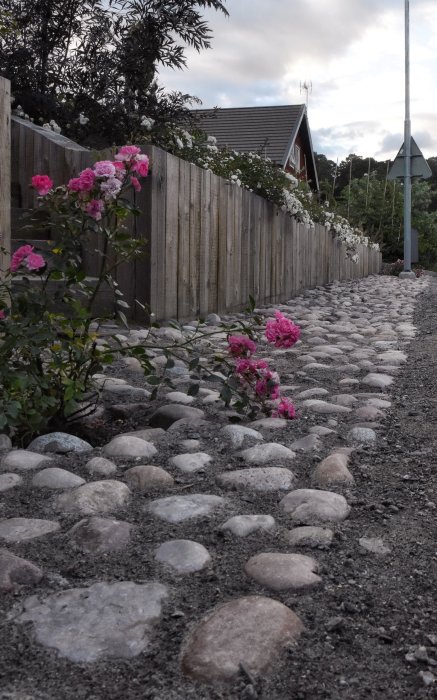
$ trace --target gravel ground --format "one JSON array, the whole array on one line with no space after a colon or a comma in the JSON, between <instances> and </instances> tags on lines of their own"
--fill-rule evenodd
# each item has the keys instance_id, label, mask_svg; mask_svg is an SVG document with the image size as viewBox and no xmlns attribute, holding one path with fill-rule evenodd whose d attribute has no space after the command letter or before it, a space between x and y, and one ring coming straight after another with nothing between
<instances>
[{"instance_id":1,"label":"gravel ground","mask_svg":"<svg viewBox=\"0 0 437 700\"><path fill-rule=\"evenodd\" d=\"M78 516L62 514L62 529L48 538L37 538L12 547L15 554L40 566L46 572L36 591L44 595L101 581L157 581L169 587L171 602L165 609L148 647L134 659L105 659L90 663L75 663L36 643L31 625L16 623L24 599L35 592L35 587L23 586L0 597L0 700L136 700L140 698L158 700L297 700L382 698L391 700L437 697L437 671L436 542L437 500L437 373L437 282L432 278L417 298L414 321L418 333L407 349L408 357L388 393L392 405L378 431L377 443L354 450L349 466L355 478L355 486L336 491L344 494L352 508L349 518L334 528L335 534L331 548L304 551L317 559L322 585L310 589L274 591L273 597L295 611L306 627L297 645L283 652L272 673L259 678L243 667L237 679L225 686L209 686L186 679L180 672L180 652L188 630L216 605L247 595L269 595L264 587L242 574L242 564L261 551L290 552L284 533L291 523L278 510L278 493L226 493L230 507L210 520L188 521L181 527L155 519L143 509L150 500L167 494L152 492L137 494L128 507L118 509L116 517L136 526L125 551L94 557L73 549L68 531L78 520ZM166 433L166 440L157 443L160 457L152 462L164 467L183 439L197 439L215 449L213 465L204 471L177 477L178 490L223 495L215 480L218 472L241 467L241 459L224 448L219 434L224 414L213 406L209 410L209 423ZM214 565L182 579L163 569L153 556L157 545L177 536L201 542L213 555ZM52 494L35 490L29 482L2 495L0 518L31 517L55 519ZM229 516L243 512L242 505L251 513L274 514L278 528L272 533L259 531L254 537L237 538L219 531L219 525ZM113 420L110 426L94 426L87 436L95 445L106 441L110 436L147 426L148 409L134 418ZM339 435L328 435L323 441L323 454L299 453L295 488L307 488L312 470L339 442ZM280 431L271 431L269 440L289 444L308 433L309 426L323 423L320 418L301 410L299 420L290 424L286 441ZM62 467L89 480L83 456L62 455ZM362 538L382 538L390 551L383 556L367 551L358 544ZM283 380L297 382L286 357L278 357L278 369ZM331 375L323 379L323 386L340 393ZM140 385L139 377L125 371L130 383ZM124 468L139 463L134 460L124 460Z\"/></svg>"}]
</instances>

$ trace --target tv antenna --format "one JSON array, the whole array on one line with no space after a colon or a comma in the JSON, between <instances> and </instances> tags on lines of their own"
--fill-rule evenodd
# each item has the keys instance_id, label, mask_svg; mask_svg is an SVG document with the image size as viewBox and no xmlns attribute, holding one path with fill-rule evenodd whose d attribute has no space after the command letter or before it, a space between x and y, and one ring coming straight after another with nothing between
<instances>
[{"instance_id":1,"label":"tv antenna","mask_svg":"<svg viewBox=\"0 0 437 700\"><path fill-rule=\"evenodd\" d=\"M300 93L301 95L304 91L306 94L306 105L308 111L309 95L311 92L312 94L312 82L310 81L305 80L302 82L300 82Z\"/></svg>"}]
</instances>

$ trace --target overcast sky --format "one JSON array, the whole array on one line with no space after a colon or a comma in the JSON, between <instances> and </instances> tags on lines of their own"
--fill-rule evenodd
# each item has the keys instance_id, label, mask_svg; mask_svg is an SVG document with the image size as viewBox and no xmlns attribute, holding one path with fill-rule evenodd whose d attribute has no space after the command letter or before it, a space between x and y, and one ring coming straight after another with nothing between
<instances>
[{"instance_id":1,"label":"overcast sky","mask_svg":"<svg viewBox=\"0 0 437 700\"><path fill-rule=\"evenodd\" d=\"M199 53L187 50L187 68L183 71L160 70L160 82L168 89L180 90L198 96L206 108L305 103L306 95L300 91L300 82L312 82L312 91L309 95L309 119L314 149L334 160L343 158L350 153L374 157L380 160L394 158L403 141L404 110L404 0L227 0L228 18L217 12L205 11L204 16L213 32L212 49ZM437 155L437 0L410 0L411 44L411 107L412 133L426 157Z\"/></svg>"}]
</instances>

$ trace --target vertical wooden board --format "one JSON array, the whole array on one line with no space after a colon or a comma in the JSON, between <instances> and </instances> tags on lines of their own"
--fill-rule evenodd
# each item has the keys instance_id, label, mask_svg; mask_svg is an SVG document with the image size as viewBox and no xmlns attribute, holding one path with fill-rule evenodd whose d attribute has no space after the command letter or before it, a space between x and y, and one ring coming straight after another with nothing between
<instances>
[{"instance_id":1,"label":"vertical wooden board","mask_svg":"<svg viewBox=\"0 0 437 700\"><path fill-rule=\"evenodd\" d=\"M227 250L228 204L229 191L230 185L224 179L220 178L219 183L218 212L218 284L217 303L218 313L226 313L227 305L227 286L229 279L227 267Z\"/></svg>"},{"instance_id":2,"label":"vertical wooden board","mask_svg":"<svg viewBox=\"0 0 437 700\"><path fill-rule=\"evenodd\" d=\"M190 318L198 317L200 312L200 305L199 301L200 291L200 230L201 192L201 169L194 164L190 164L190 255L189 259L190 263L189 272L189 294Z\"/></svg>"},{"instance_id":3,"label":"vertical wooden board","mask_svg":"<svg viewBox=\"0 0 437 700\"><path fill-rule=\"evenodd\" d=\"M262 200L259 196L255 196L252 205L252 229L253 233L252 268L252 285L249 291L251 295L255 300L257 304L260 304L261 288L260 284L261 276L261 257L262 253L261 246L261 222Z\"/></svg>"},{"instance_id":4,"label":"vertical wooden board","mask_svg":"<svg viewBox=\"0 0 437 700\"><path fill-rule=\"evenodd\" d=\"M215 175L210 174L211 186L211 192L210 199L211 203L210 220L210 243L208 253L207 281L208 293L208 313L216 312L218 308L218 292L219 282L218 278L219 270L219 204L220 182L221 178Z\"/></svg>"},{"instance_id":5,"label":"vertical wooden board","mask_svg":"<svg viewBox=\"0 0 437 700\"><path fill-rule=\"evenodd\" d=\"M242 259L242 218L243 196L243 190L239 187L234 187L233 217L233 279L231 303L232 310L240 310L243 301L241 291Z\"/></svg>"},{"instance_id":6,"label":"vertical wooden board","mask_svg":"<svg viewBox=\"0 0 437 700\"><path fill-rule=\"evenodd\" d=\"M226 214L227 218L226 231L226 263L227 271L226 294L226 310L231 311L234 297L234 287L236 282L235 275L235 220L234 215L236 203L237 186L233 185L228 188L228 196L226 200Z\"/></svg>"},{"instance_id":7,"label":"vertical wooden board","mask_svg":"<svg viewBox=\"0 0 437 700\"><path fill-rule=\"evenodd\" d=\"M164 318L167 319L171 318L176 319L178 316L178 247L179 227L178 223L179 213L179 188L180 184L179 173L180 160L174 156L167 154L167 186L165 206L165 257L164 280L163 284L164 288Z\"/></svg>"},{"instance_id":8,"label":"vertical wooden board","mask_svg":"<svg viewBox=\"0 0 437 700\"><path fill-rule=\"evenodd\" d=\"M10 81L0 77L0 151L1 155L0 162L0 246L4 248L7 252L3 255L0 251L0 276L9 264L11 241L11 131L10 108L11 103L10 90Z\"/></svg>"},{"instance_id":9,"label":"vertical wooden board","mask_svg":"<svg viewBox=\"0 0 437 700\"><path fill-rule=\"evenodd\" d=\"M277 224L278 220L276 207L271 207L271 225L269 239L270 260L269 271L270 272L269 279L269 290L268 292L269 302L275 302L276 286L276 277L277 273L276 264L277 236Z\"/></svg>"},{"instance_id":10,"label":"vertical wooden board","mask_svg":"<svg viewBox=\"0 0 437 700\"><path fill-rule=\"evenodd\" d=\"M290 225L290 217L284 214L284 228L283 232L284 240L284 299L290 299L293 292L292 288L293 274L292 268L293 260L293 253L292 249L293 243L292 231Z\"/></svg>"},{"instance_id":11,"label":"vertical wooden board","mask_svg":"<svg viewBox=\"0 0 437 700\"><path fill-rule=\"evenodd\" d=\"M165 227L166 195L167 181L166 174L167 154L159 148L153 148L153 165L150 175L151 198L150 225L149 235L150 239L150 302L151 310L159 321L165 317L165 294L164 283L165 257Z\"/></svg>"},{"instance_id":12,"label":"vertical wooden board","mask_svg":"<svg viewBox=\"0 0 437 700\"><path fill-rule=\"evenodd\" d=\"M251 219L251 210L250 203L253 198L251 194L243 189L241 201L241 215L240 236L241 244L240 248L241 254L241 258L240 297L242 305L246 305L249 300L249 296L251 285L251 276L252 272L249 260L249 256L253 255L251 243L252 224Z\"/></svg>"},{"instance_id":13,"label":"vertical wooden board","mask_svg":"<svg viewBox=\"0 0 437 700\"><path fill-rule=\"evenodd\" d=\"M189 277L190 273L190 165L188 162L181 160L179 168L180 178L178 203L179 213L178 254L179 263L178 264L178 319L188 319L190 315L190 281Z\"/></svg>"},{"instance_id":14,"label":"vertical wooden board","mask_svg":"<svg viewBox=\"0 0 437 700\"><path fill-rule=\"evenodd\" d=\"M209 304L210 300L209 291L209 259L211 252L211 244L212 240L211 229L211 171L203 169L201 173L200 188L201 186L200 199L200 231L199 254L199 313L201 318L205 318L209 311Z\"/></svg>"},{"instance_id":15,"label":"vertical wooden board","mask_svg":"<svg viewBox=\"0 0 437 700\"><path fill-rule=\"evenodd\" d=\"M260 269L260 303L267 303L267 300L270 294L270 256L271 250L270 246L271 226L271 208L269 204L266 200L262 199L260 238L260 248L261 252Z\"/></svg>"},{"instance_id":16,"label":"vertical wooden board","mask_svg":"<svg viewBox=\"0 0 437 700\"><path fill-rule=\"evenodd\" d=\"M286 237L287 231L285 218L285 214L281 210L280 215L280 236L279 269L280 271L278 292L280 301L284 301L287 297L287 287L286 258L287 254Z\"/></svg>"}]
</instances>

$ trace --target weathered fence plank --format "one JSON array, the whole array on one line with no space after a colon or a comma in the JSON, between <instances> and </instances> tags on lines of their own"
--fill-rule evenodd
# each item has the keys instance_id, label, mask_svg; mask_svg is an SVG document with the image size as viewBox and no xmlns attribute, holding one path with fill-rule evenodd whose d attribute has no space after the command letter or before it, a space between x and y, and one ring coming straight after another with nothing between
<instances>
[{"instance_id":1,"label":"weathered fence plank","mask_svg":"<svg viewBox=\"0 0 437 700\"><path fill-rule=\"evenodd\" d=\"M4 248L7 252L3 255L0 251L0 274L9 264L9 258L11 238L11 177L10 173L11 165L11 144L10 111L11 100L10 93L10 81L0 77L0 190L0 246Z\"/></svg>"}]
</instances>

